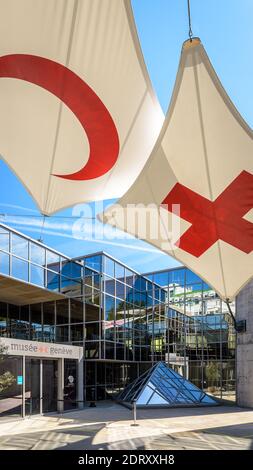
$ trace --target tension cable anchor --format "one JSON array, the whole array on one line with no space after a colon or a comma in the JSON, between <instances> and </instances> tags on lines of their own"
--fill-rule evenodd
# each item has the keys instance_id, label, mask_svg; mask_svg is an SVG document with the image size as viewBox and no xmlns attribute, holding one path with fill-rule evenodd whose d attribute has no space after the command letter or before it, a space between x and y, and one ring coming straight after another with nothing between
<instances>
[{"instance_id":1,"label":"tension cable anchor","mask_svg":"<svg viewBox=\"0 0 253 470\"><path fill-rule=\"evenodd\" d=\"M190 4L190 0L187 0L188 14L188 23L189 29L188 33L190 41L191 42L192 42L193 32L192 33L191 18L191 13Z\"/></svg>"}]
</instances>

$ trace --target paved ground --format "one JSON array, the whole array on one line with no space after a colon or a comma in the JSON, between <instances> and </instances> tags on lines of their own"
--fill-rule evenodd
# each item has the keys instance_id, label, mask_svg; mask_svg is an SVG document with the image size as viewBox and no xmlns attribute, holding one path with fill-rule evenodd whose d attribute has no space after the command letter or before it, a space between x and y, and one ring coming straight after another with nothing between
<instances>
[{"instance_id":1,"label":"paved ground","mask_svg":"<svg viewBox=\"0 0 253 470\"><path fill-rule=\"evenodd\" d=\"M99 447L92 445L92 441L97 432L102 428L102 425L93 425L87 426L79 426L73 429L73 427L43 432L36 432L3 436L0 436L0 450L51 450L60 449L67 450L69 449L74 450L95 449Z\"/></svg>"},{"instance_id":2,"label":"paved ground","mask_svg":"<svg viewBox=\"0 0 253 470\"><path fill-rule=\"evenodd\" d=\"M137 410L139 427L132 427L132 411L115 404L107 403L92 409L86 409L61 415L53 414L42 417L38 416L18 421L0 422L0 449L59 449L63 450L74 449L78 450L93 449L149 449L153 450L196 449L249 449L253 450L253 410L239 408L234 406L223 406L212 408L203 408L144 410Z\"/></svg>"}]
</instances>

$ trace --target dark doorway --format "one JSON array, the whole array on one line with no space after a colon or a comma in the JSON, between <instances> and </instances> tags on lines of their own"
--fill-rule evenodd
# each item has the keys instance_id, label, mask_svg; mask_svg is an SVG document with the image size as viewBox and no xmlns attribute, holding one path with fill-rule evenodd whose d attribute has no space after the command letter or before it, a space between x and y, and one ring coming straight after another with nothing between
<instances>
[{"instance_id":1,"label":"dark doorway","mask_svg":"<svg viewBox=\"0 0 253 470\"><path fill-rule=\"evenodd\" d=\"M42 384L42 411L43 413L55 411L57 410L57 361L53 360L42 360L42 375L43 379Z\"/></svg>"},{"instance_id":2,"label":"dark doorway","mask_svg":"<svg viewBox=\"0 0 253 470\"><path fill-rule=\"evenodd\" d=\"M25 397L26 407L26 415L30 415L49 412L57 410L57 360L46 360L30 358L26 358L26 393Z\"/></svg>"}]
</instances>

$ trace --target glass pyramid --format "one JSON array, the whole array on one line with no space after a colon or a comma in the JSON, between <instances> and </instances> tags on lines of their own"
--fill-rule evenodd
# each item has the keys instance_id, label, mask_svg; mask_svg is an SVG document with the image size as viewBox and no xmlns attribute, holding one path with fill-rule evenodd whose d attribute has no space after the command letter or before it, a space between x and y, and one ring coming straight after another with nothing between
<instances>
[{"instance_id":1,"label":"glass pyramid","mask_svg":"<svg viewBox=\"0 0 253 470\"><path fill-rule=\"evenodd\" d=\"M123 404L130 405L136 400L136 406L143 407L160 407L191 406L207 406L218 405L218 402L209 396L189 381L162 362L158 362L147 371L130 384L121 392L117 398L117 400Z\"/></svg>"}]
</instances>

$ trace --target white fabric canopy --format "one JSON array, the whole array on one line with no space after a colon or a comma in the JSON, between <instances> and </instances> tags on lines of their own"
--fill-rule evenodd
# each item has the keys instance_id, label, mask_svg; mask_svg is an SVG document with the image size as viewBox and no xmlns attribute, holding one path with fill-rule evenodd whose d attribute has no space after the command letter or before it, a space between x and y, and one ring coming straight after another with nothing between
<instances>
[{"instance_id":1,"label":"white fabric canopy","mask_svg":"<svg viewBox=\"0 0 253 470\"><path fill-rule=\"evenodd\" d=\"M142 169L160 132L164 117L151 86L140 48L129 0L0 0L0 154L26 187L43 213L48 215L58 210L81 202L118 197L125 193Z\"/></svg>"},{"instance_id":2,"label":"white fabric canopy","mask_svg":"<svg viewBox=\"0 0 253 470\"><path fill-rule=\"evenodd\" d=\"M222 86L199 39L195 38L184 43L174 90L170 106L161 133L150 157L139 177L126 194L119 200L118 204L109 208L101 218L106 222L146 240L183 263L199 275L218 292L223 299L232 299L253 275L253 151L252 132L233 105ZM159 230L156 234L156 224L159 218ZM136 223L136 212L140 217ZM137 209L136 204L144 204Z\"/></svg>"}]
</instances>

